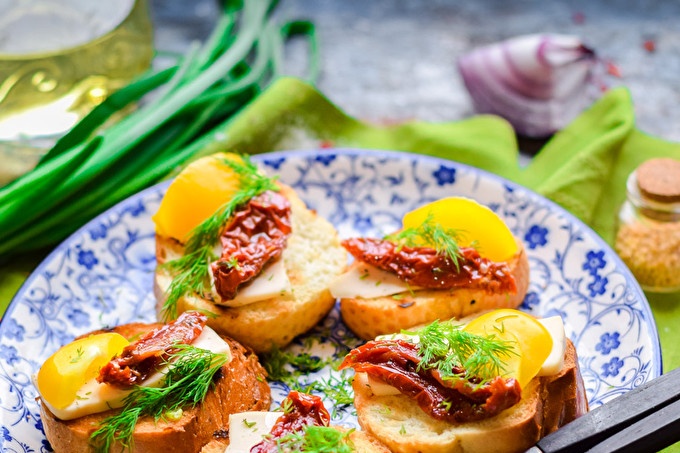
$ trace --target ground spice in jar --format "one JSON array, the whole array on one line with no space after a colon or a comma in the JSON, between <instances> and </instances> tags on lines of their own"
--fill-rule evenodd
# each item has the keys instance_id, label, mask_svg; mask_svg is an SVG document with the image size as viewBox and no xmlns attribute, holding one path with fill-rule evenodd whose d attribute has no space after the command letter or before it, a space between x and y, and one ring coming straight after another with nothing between
<instances>
[{"instance_id":1,"label":"ground spice in jar","mask_svg":"<svg viewBox=\"0 0 680 453\"><path fill-rule=\"evenodd\" d=\"M620 223L616 238L615 249L645 290L657 292L667 292L680 291L680 160L661 158L648 160L639 166L629 177L627 183L627 199L620 210L619 217Z\"/></svg>"}]
</instances>

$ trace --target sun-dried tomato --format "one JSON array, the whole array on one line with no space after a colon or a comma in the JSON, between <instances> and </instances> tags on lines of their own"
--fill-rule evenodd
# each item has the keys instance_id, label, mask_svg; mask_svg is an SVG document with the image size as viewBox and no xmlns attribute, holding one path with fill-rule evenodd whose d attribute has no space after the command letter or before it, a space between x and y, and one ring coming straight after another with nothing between
<instances>
[{"instance_id":1,"label":"sun-dried tomato","mask_svg":"<svg viewBox=\"0 0 680 453\"><path fill-rule=\"evenodd\" d=\"M365 372L371 376L394 387L417 403L421 409L433 418L453 423L461 423L489 418L518 403L521 398L521 389L517 380L498 377L484 383L475 380L469 381L462 378L442 380L437 370L419 366L421 360L416 344L401 340L372 341L352 350L344 359L339 369L351 367L357 372ZM464 369L453 369L454 374L464 374Z\"/></svg>"},{"instance_id":2,"label":"sun-dried tomato","mask_svg":"<svg viewBox=\"0 0 680 453\"><path fill-rule=\"evenodd\" d=\"M133 385L140 384L160 366L174 350L174 346L178 344L191 344L202 332L207 320L207 316L197 312L184 312L174 321L151 331L134 342L125 347L119 356L114 357L110 362L101 368L97 381L101 383L106 383L123 388L127 388Z\"/></svg>"},{"instance_id":3,"label":"sun-dried tomato","mask_svg":"<svg viewBox=\"0 0 680 453\"><path fill-rule=\"evenodd\" d=\"M277 441L286 435L301 432L305 426L329 426L330 420L330 415L324 405L320 397L295 391L291 391L282 404L286 409L285 413L278 418L267 437L261 442L251 448L250 453L275 453L280 451Z\"/></svg>"},{"instance_id":4,"label":"sun-dried tomato","mask_svg":"<svg viewBox=\"0 0 680 453\"><path fill-rule=\"evenodd\" d=\"M494 292L517 292L516 283L507 263L498 263L483 257L473 248L462 248L460 257L457 263L430 247L409 247L386 240L367 238L349 238L341 243L355 258L368 264L393 273L412 286L431 289L447 289L459 287L482 289Z\"/></svg>"},{"instance_id":5,"label":"sun-dried tomato","mask_svg":"<svg viewBox=\"0 0 680 453\"><path fill-rule=\"evenodd\" d=\"M267 191L253 198L232 216L231 221L222 234L221 241L223 249L220 259L211 265L214 278L216 291L223 300L230 300L234 298L238 290L239 286L249 281L258 275L266 264L280 257L286 244L287 238L292 230L290 218L291 211L289 202L283 195L273 191Z\"/></svg>"}]
</instances>

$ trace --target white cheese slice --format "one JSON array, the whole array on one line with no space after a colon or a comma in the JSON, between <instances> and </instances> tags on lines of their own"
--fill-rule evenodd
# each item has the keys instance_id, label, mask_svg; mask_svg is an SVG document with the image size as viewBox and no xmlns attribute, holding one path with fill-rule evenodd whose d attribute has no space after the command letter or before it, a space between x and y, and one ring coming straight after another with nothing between
<instances>
[{"instance_id":1,"label":"white cheese slice","mask_svg":"<svg viewBox=\"0 0 680 453\"><path fill-rule=\"evenodd\" d=\"M251 411L239 413L229 415L229 444L225 450L225 453L249 453L252 447L260 443L265 435L269 434L276 421L282 414L281 412Z\"/></svg>"},{"instance_id":2,"label":"white cheese slice","mask_svg":"<svg viewBox=\"0 0 680 453\"><path fill-rule=\"evenodd\" d=\"M205 325L201 334L191 345L197 348L208 350L216 354L228 354L228 362L232 359L229 345L211 328Z\"/></svg>"},{"instance_id":3,"label":"white cheese slice","mask_svg":"<svg viewBox=\"0 0 680 453\"><path fill-rule=\"evenodd\" d=\"M394 274L366 264L362 262L355 262L345 273L339 276L330 284L329 289L333 297L341 299L346 298L364 298L368 299L393 295L411 291L415 289L400 279Z\"/></svg>"},{"instance_id":4,"label":"white cheese slice","mask_svg":"<svg viewBox=\"0 0 680 453\"><path fill-rule=\"evenodd\" d=\"M566 336L563 321L559 315L546 318L538 319L541 324L543 324L550 333L553 340L553 346L551 351L538 373L538 376L549 376L554 375L560 372L564 364L564 358L566 350Z\"/></svg>"},{"instance_id":5,"label":"white cheese slice","mask_svg":"<svg viewBox=\"0 0 680 453\"><path fill-rule=\"evenodd\" d=\"M123 400L131 392L106 384L99 383L93 378L83 385L77 393L76 399L67 407L60 409L54 407L45 400L42 400L52 413L58 418L64 420L69 420L123 406ZM200 336L191 344L195 347L208 350L218 354L229 354L229 361L231 357L229 345L212 329L206 326ZM147 387L158 387L162 385L168 367L164 367L148 377L141 385Z\"/></svg>"},{"instance_id":6,"label":"white cheese slice","mask_svg":"<svg viewBox=\"0 0 680 453\"><path fill-rule=\"evenodd\" d=\"M219 304L230 307L236 307L251 304L263 300L278 296L291 290L291 284L286 271L285 264L283 259L279 259L265 267L260 274L249 283L239 289L234 299L228 300L220 300Z\"/></svg>"},{"instance_id":7,"label":"white cheese slice","mask_svg":"<svg viewBox=\"0 0 680 453\"><path fill-rule=\"evenodd\" d=\"M356 380L358 384L366 387L376 396L382 396L399 395L401 392L396 388L382 381L371 376L364 372L360 372L356 374L354 379Z\"/></svg>"}]
</instances>

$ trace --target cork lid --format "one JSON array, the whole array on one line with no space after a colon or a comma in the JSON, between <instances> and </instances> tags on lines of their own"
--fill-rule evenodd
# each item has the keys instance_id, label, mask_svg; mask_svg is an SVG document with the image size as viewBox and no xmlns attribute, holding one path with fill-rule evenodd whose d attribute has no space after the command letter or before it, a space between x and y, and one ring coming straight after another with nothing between
<instances>
[{"instance_id":1,"label":"cork lid","mask_svg":"<svg viewBox=\"0 0 680 453\"><path fill-rule=\"evenodd\" d=\"M655 158L646 161L639 166L636 171L636 175L638 188L643 197L660 202L667 203L671 203L680 202L680 160L669 158Z\"/></svg>"}]
</instances>

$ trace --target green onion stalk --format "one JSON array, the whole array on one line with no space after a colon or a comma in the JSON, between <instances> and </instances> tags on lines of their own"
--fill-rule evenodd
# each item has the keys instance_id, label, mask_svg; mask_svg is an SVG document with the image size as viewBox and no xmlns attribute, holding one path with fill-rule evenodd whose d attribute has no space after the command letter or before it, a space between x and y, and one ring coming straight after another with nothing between
<instances>
[{"instance_id":1,"label":"green onion stalk","mask_svg":"<svg viewBox=\"0 0 680 453\"><path fill-rule=\"evenodd\" d=\"M0 189L0 262L20 253L52 247L95 216L120 201L166 177L208 145L215 133L225 130L234 116L283 72L283 49L289 39L296 35L306 36L309 42L309 64L307 80L314 83L318 75L318 51L314 26L306 21L275 22L271 16L278 0L227 1L223 2L221 16L211 35L202 46L193 48L172 67L151 70L116 92L95 108L49 149L34 169ZM124 115L137 103L140 107Z\"/></svg>"}]
</instances>

